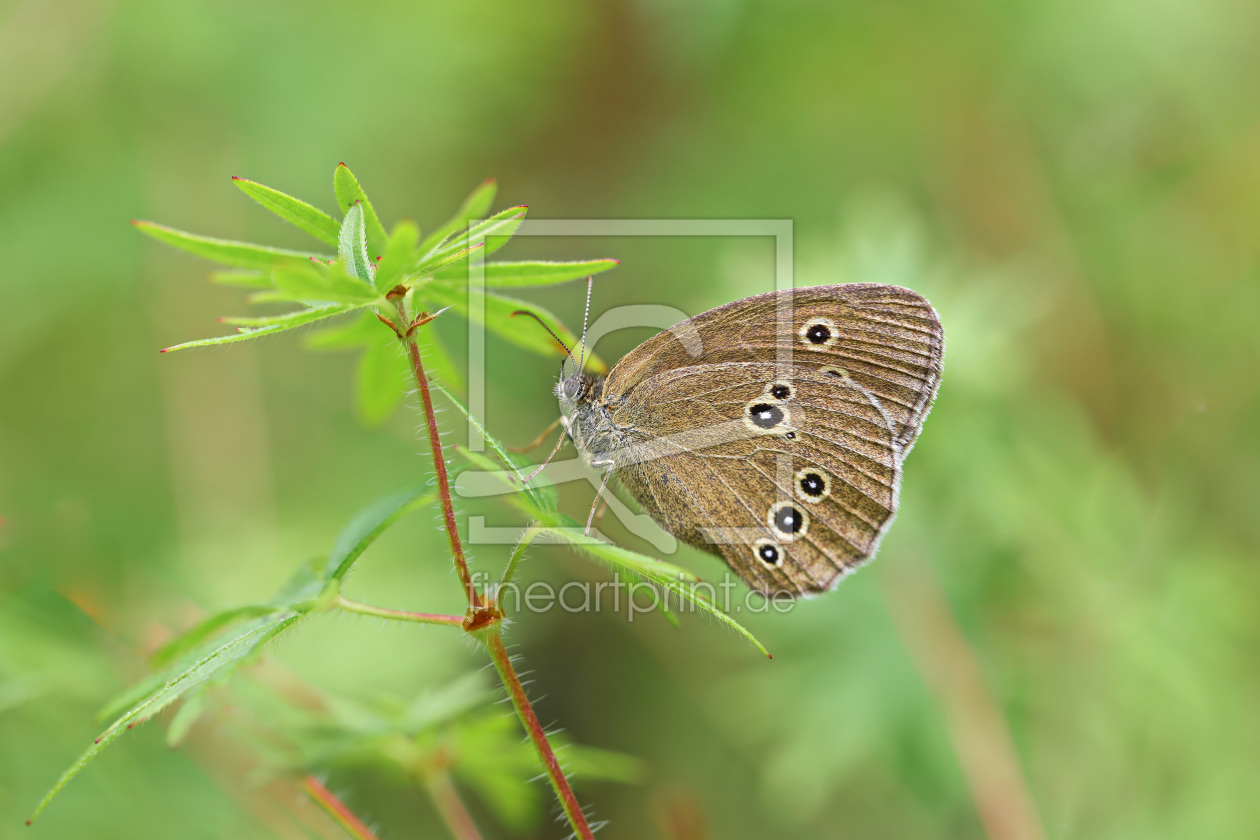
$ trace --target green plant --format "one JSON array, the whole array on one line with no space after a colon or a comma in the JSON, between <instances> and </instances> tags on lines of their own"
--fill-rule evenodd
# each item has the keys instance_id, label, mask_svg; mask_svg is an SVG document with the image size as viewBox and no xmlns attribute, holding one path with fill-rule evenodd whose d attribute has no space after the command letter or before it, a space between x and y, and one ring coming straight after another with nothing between
<instances>
[{"instance_id":1,"label":"green plant","mask_svg":"<svg viewBox=\"0 0 1260 840\"><path fill-rule=\"evenodd\" d=\"M559 512L553 488L528 486L520 477L532 465L508 451L435 376L458 388L459 375L445 348L426 326L446 311L482 319L486 328L533 352L553 356L558 348L543 331L523 330L509 318L522 304L497 290L561 283L613 268L616 260L572 262L485 262L517 229L527 210L522 205L491 214L495 183L483 183L448 222L423 238L416 224L403 220L387 233L357 179L343 163L335 169L334 190L343 218L337 219L300 200L251 181L235 179L237 186L261 205L336 251L303 252L199 236L148 222L134 223L146 235L229 267L214 280L250 289L250 302L298 304L282 314L223 318L238 333L179 344L162 352L248 340L339 319L307 337L311 348L360 348L358 404L365 420L382 420L403 400L403 374L418 388L432 459L434 483L390 493L349 522L327 557L304 564L272 599L213 614L153 654L154 674L115 700L100 714L113 722L62 776L38 806L32 818L105 747L135 725L182 701L169 723L168 742L177 746L204 709L208 690L260 656L266 643L323 613L341 611L391 620L444 626L475 639L488 655L532 744L533 754L522 754L514 733L484 711L489 698L475 682L458 682L414 702L365 707L340 698L325 698L319 714L290 709L272 728L282 744L280 766L304 774L371 756L427 790L455 837L479 837L451 776L472 785L508 825L519 824L524 806L516 792L541 767L576 836L590 838L592 832L548 736L536 716L502 640L505 612L499 596L515 576L526 549L539 538L564 543L656 592L654 603L672 623L671 598L718 618L766 653L755 637L695 590L696 578L681 568L586 536L580 523ZM342 594L343 580L374 541L408 513L439 504L453 562L469 606L463 616L391 610L357 602ZM445 449L452 447L469 467L488 471L504 482L507 501L528 520L498 582L479 588L470 572L452 501ZM494 457L443 444L436 421L434 390L480 430ZM636 774L634 761L604 751L571 747L567 755L580 774L627 780ZM305 787L354 837L371 833L313 776ZM577 340L554 316L532 303L528 308L571 347ZM479 277L485 288L468 288L470 274ZM586 354L596 368L605 368L597 356Z\"/></svg>"}]
</instances>

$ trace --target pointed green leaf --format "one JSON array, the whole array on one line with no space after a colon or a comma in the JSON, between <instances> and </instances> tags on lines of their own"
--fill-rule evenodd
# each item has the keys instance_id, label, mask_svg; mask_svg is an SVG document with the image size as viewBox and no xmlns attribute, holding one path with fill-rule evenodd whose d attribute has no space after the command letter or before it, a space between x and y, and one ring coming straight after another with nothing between
<instances>
[{"instance_id":1,"label":"pointed green leaf","mask_svg":"<svg viewBox=\"0 0 1260 840\"><path fill-rule=\"evenodd\" d=\"M631 571L654 582L671 581L691 583L698 582L699 578L688 570L650 556L641 554L584 534L584 529L571 519L572 527L546 528L542 533L575 547L582 552L605 562L612 567Z\"/></svg>"},{"instance_id":2,"label":"pointed green leaf","mask_svg":"<svg viewBox=\"0 0 1260 840\"><path fill-rule=\"evenodd\" d=\"M488 255L502 247L519 227L528 210L527 206L521 205L504 210L464 230L459 231L430 251L421 251L423 257L414 270L418 273L427 273L459 257L463 253L484 243L481 253Z\"/></svg>"},{"instance_id":3,"label":"pointed green leaf","mask_svg":"<svg viewBox=\"0 0 1260 840\"><path fill-rule=\"evenodd\" d=\"M329 245L336 247L338 243L339 224L334 218L309 204L272 188L243 178L233 177L233 182L244 192L265 208Z\"/></svg>"},{"instance_id":4,"label":"pointed green leaf","mask_svg":"<svg viewBox=\"0 0 1260 840\"><path fill-rule=\"evenodd\" d=\"M187 631L171 640L152 654L150 658L150 667L161 670L186 655L194 649L238 622L275 612L276 607L269 605L248 605L222 611L209 616ZM101 716L109 716L108 709Z\"/></svg>"},{"instance_id":5,"label":"pointed green leaf","mask_svg":"<svg viewBox=\"0 0 1260 840\"><path fill-rule=\"evenodd\" d=\"M349 304L334 304L326 306L317 307L290 314L286 322L268 326L245 330L238 334L191 341L165 348L161 352L169 352L197 347L225 344L253 339L285 331L333 317L357 309L359 305Z\"/></svg>"},{"instance_id":6,"label":"pointed green leaf","mask_svg":"<svg viewBox=\"0 0 1260 840\"><path fill-rule=\"evenodd\" d=\"M503 464L515 472L518 480L516 488L528 494L534 507L541 512L555 511L557 503L555 488L549 485L541 488L524 485L521 469L525 465L524 460L509 453L505 446L487 430L480 420L473 415L458 399L439 383L432 383L431 387L441 393L478 431L486 443L498 456Z\"/></svg>"},{"instance_id":7,"label":"pointed green leaf","mask_svg":"<svg viewBox=\"0 0 1260 840\"><path fill-rule=\"evenodd\" d=\"M36 819L53 798L105 748L130 728L163 710L193 688L238 666L258 652L266 642L298 621L301 615L285 611L253 622L224 637L217 647L195 660L186 660L163 673L161 683L107 728L97 740L67 769L37 806L29 820Z\"/></svg>"},{"instance_id":8,"label":"pointed green leaf","mask_svg":"<svg viewBox=\"0 0 1260 840\"><path fill-rule=\"evenodd\" d=\"M254 289L270 289L272 285L271 275L269 271L259 270L240 270L236 271L214 271L210 276L211 281L217 284L222 285Z\"/></svg>"},{"instance_id":9,"label":"pointed green leaf","mask_svg":"<svg viewBox=\"0 0 1260 840\"><path fill-rule=\"evenodd\" d=\"M420 253L427 254L453 234L466 227L470 220L484 218L489 212L497 191L497 183L492 179L487 179L471 193L454 216L428 236L420 247Z\"/></svg>"},{"instance_id":10,"label":"pointed green leaf","mask_svg":"<svg viewBox=\"0 0 1260 840\"><path fill-rule=\"evenodd\" d=\"M370 201L357 179L344 163L340 163L334 172L334 190L341 210L346 213L357 200L362 204L365 221L367 247L371 255L382 255L386 249L387 237L385 231Z\"/></svg>"},{"instance_id":11,"label":"pointed green leaf","mask_svg":"<svg viewBox=\"0 0 1260 840\"><path fill-rule=\"evenodd\" d=\"M383 293L388 291L400 282L416 260L416 253L420 232L418 226L409 221L402 221L395 226L391 234L384 254L376 269L375 280L377 289Z\"/></svg>"},{"instance_id":12,"label":"pointed green leaf","mask_svg":"<svg viewBox=\"0 0 1260 840\"><path fill-rule=\"evenodd\" d=\"M397 340L389 328L380 321L372 311L364 310L356 318L346 319L338 324L308 333L304 338L305 346L312 349L349 349L361 347L377 339L379 334L384 333L389 340Z\"/></svg>"},{"instance_id":13,"label":"pointed green leaf","mask_svg":"<svg viewBox=\"0 0 1260 840\"><path fill-rule=\"evenodd\" d=\"M324 573L325 565L321 557L314 557L300 565L290 577L271 598L268 603L278 609L289 609L301 613L307 613L319 606L322 598L331 588L335 593L336 587Z\"/></svg>"},{"instance_id":14,"label":"pointed green leaf","mask_svg":"<svg viewBox=\"0 0 1260 840\"><path fill-rule=\"evenodd\" d=\"M419 274L426 274L443 269L454 271L467 271L468 262L475 257L480 257L486 246L486 242L476 242L457 251L447 252L444 256L431 258L423 263Z\"/></svg>"},{"instance_id":15,"label":"pointed green leaf","mask_svg":"<svg viewBox=\"0 0 1260 840\"><path fill-rule=\"evenodd\" d=\"M246 298L246 303L253 305L258 305L272 303L291 303L296 300L288 293L274 288L272 288L250 293ZM271 277L270 272L267 277Z\"/></svg>"},{"instance_id":16,"label":"pointed green leaf","mask_svg":"<svg viewBox=\"0 0 1260 840\"><path fill-rule=\"evenodd\" d=\"M339 536L325 564L325 574L328 579L340 580L346 575L363 552L386 530L405 515L433 502L436 497L435 493L426 486L405 489L378 501L361 512L348 524Z\"/></svg>"},{"instance_id":17,"label":"pointed green leaf","mask_svg":"<svg viewBox=\"0 0 1260 840\"><path fill-rule=\"evenodd\" d=\"M367 251L367 245L363 206L361 202L356 202L347 212L341 226L339 238L339 259L349 275L358 279L369 285L373 284L373 269Z\"/></svg>"},{"instance_id":18,"label":"pointed green leaf","mask_svg":"<svg viewBox=\"0 0 1260 840\"><path fill-rule=\"evenodd\" d=\"M771 658L765 647L745 628L696 590L697 578L684 569L585 535L581 527L545 528L542 533L552 536L599 560L616 569L623 569L641 577L714 617L741 635L764 655Z\"/></svg>"},{"instance_id":19,"label":"pointed green leaf","mask_svg":"<svg viewBox=\"0 0 1260 840\"><path fill-rule=\"evenodd\" d=\"M620 261L609 259L573 262L550 262L540 261L518 262L493 262L470 268L467 264L444 266L435 272L434 281L446 283L468 283L471 272L482 271L485 287L516 287L553 285L584 278L616 267Z\"/></svg>"},{"instance_id":20,"label":"pointed green leaf","mask_svg":"<svg viewBox=\"0 0 1260 840\"><path fill-rule=\"evenodd\" d=\"M325 268L319 264L309 262L304 265L300 264L284 266L274 270L272 276L277 289L293 300L366 304L377 301L379 297L373 286L349 274L342 262L336 262Z\"/></svg>"},{"instance_id":21,"label":"pointed green leaf","mask_svg":"<svg viewBox=\"0 0 1260 840\"><path fill-rule=\"evenodd\" d=\"M534 466L518 459L508 466L496 461L479 452L474 452L459 445L452 445L452 450L470 464L484 472L491 474L502 482L508 493L504 500L533 519L547 525L555 525L559 524L553 515L556 495L554 485L531 485L532 489L550 502L551 509L539 506L534 497L523 485L520 475L528 474L526 470Z\"/></svg>"},{"instance_id":22,"label":"pointed green leaf","mask_svg":"<svg viewBox=\"0 0 1260 840\"><path fill-rule=\"evenodd\" d=\"M205 709L204 684L189 692L168 726L166 738L167 745L172 748L180 746L195 722L201 716Z\"/></svg>"},{"instance_id":23,"label":"pointed green leaf","mask_svg":"<svg viewBox=\"0 0 1260 840\"><path fill-rule=\"evenodd\" d=\"M237 267L255 269L269 268L287 261L306 261L311 258L328 259L328 255L282 249L197 235L147 221L135 220L132 224L143 233L153 238L201 257L224 264Z\"/></svg>"},{"instance_id":24,"label":"pointed green leaf","mask_svg":"<svg viewBox=\"0 0 1260 840\"><path fill-rule=\"evenodd\" d=\"M511 317L514 311L527 310L537 315L568 347L575 348L578 340L556 316L536 304L491 293L481 293L466 288L441 284L428 284L417 290L443 306L449 306L464 317L477 320L485 325L486 329L514 344L546 357L565 356L566 352L544 329L530 319ZM607 365L595 354L587 352L585 364L598 373L607 373ZM474 304L479 300L484 302L478 313L470 310L470 296Z\"/></svg>"},{"instance_id":25,"label":"pointed green leaf","mask_svg":"<svg viewBox=\"0 0 1260 840\"><path fill-rule=\"evenodd\" d=\"M392 341L375 341L368 343L360 357L357 374L357 405L362 421L369 425L378 425L388 418L403 400L410 374L410 366L402 354L403 348L393 336L388 336Z\"/></svg>"}]
</instances>

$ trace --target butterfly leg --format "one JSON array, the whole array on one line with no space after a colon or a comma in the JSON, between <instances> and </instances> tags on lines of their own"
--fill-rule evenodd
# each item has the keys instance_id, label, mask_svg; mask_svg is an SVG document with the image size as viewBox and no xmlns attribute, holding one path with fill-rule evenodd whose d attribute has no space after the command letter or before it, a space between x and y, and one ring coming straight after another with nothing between
<instances>
[{"instance_id":1,"label":"butterfly leg","mask_svg":"<svg viewBox=\"0 0 1260 840\"><path fill-rule=\"evenodd\" d=\"M603 499L603 495L612 474L614 462L611 460L605 460L601 461L593 461L591 466L603 466L607 465L608 469L605 474L592 505L584 533L585 536L589 536L596 514L596 510Z\"/></svg>"},{"instance_id":2,"label":"butterfly leg","mask_svg":"<svg viewBox=\"0 0 1260 840\"><path fill-rule=\"evenodd\" d=\"M566 433L562 433L559 437L555 446L550 454L536 470L523 480L526 485L541 472L557 454L567 437L567 430L574 419L561 417L557 422L564 423Z\"/></svg>"}]
</instances>

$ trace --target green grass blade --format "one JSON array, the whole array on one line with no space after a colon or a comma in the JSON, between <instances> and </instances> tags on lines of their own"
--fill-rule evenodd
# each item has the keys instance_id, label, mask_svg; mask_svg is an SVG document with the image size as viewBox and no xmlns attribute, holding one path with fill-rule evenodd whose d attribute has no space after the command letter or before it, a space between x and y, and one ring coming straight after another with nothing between
<instances>
[{"instance_id":1,"label":"green grass blade","mask_svg":"<svg viewBox=\"0 0 1260 840\"><path fill-rule=\"evenodd\" d=\"M186 342L162 349L163 353L198 347L219 345L254 339L296 328L330 318L360 308L363 304L334 304L309 309L289 314L285 322L253 329L246 329L238 334L197 340Z\"/></svg>"},{"instance_id":2,"label":"green grass blade","mask_svg":"<svg viewBox=\"0 0 1260 840\"><path fill-rule=\"evenodd\" d=\"M334 191L339 205L343 213L347 213L356 201L362 203L366 232L366 243L370 254L379 256L385 252L388 238L372 204L357 179L344 163L340 163L334 172Z\"/></svg>"},{"instance_id":3,"label":"green grass blade","mask_svg":"<svg viewBox=\"0 0 1260 840\"><path fill-rule=\"evenodd\" d=\"M180 249L215 262L240 268L253 269L266 269L286 261L317 259L330 259L329 255L283 249L197 235L147 221L136 220L131 223L141 232L153 238Z\"/></svg>"},{"instance_id":4,"label":"green grass blade","mask_svg":"<svg viewBox=\"0 0 1260 840\"><path fill-rule=\"evenodd\" d=\"M27 823L36 819L58 793L94 759L106 747L134 725L160 712L192 689L240 664L259 650L268 641L297 621L301 616L291 612L280 612L261 624L252 627L246 632L233 635L210 653L182 668L170 669L165 675L165 680L153 691L108 727L102 734L62 775L37 806Z\"/></svg>"},{"instance_id":5,"label":"green grass blade","mask_svg":"<svg viewBox=\"0 0 1260 840\"><path fill-rule=\"evenodd\" d=\"M483 264L484 284L488 287L521 287L553 285L584 278L616 267L620 261L609 259L568 262L529 261L523 262L495 262ZM434 280L445 283L468 283L470 271L467 265L443 266L434 273Z\"/></svg>"},{"instance_id":6,"label":"green grass blade","mask_svg":"<svg viewBox=\"0 0 1260 840\"><path fill-rule=\"evenodd\" d=\"M262 206L280 217L327 244L336 247L338 243L339 224L333 217L305 202L274 189L252 181L234 176L233 183Z\"/></svg>"},{"instance_id":7,"label":"green grass blade","mask_svg":"<svg viewBox=\"0 0 1260 840\"><path fill-rule=\"evenodd\" d=\"M425 486L408 488L381 499L359 513L341 532L327 560L325 576L331 580L340 580L346 575L363 552L386 530L404 516L433 502L436 496L432 490Z\"/></svg>"},{"instance_id":8,"label":"green grass blade","mask_svg":"<svg viewBox=\"0 0 1260 840\"><path fill-rule=\"evenodd\" d=\"M373 285L373 271L367 249L367 243L363 203L357 200L346 213L340 229L338 245L339 260L349 274L370 285Z\"/></svg>"}]
</instances>

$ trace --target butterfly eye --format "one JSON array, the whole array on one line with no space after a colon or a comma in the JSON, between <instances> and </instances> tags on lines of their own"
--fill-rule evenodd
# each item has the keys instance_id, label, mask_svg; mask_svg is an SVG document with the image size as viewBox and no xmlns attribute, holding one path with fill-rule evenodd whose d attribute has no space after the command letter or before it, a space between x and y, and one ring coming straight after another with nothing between
<instances>
[{"instance_id":1,"label":"butterfly eye","mask_svg":"<svg viewBox=\"0 0 1260 840\"><path fill-rule=\"evenodd\" d=\"M838 335L836 325L831 320L824 318L812 318L803 325L800 331L801 337L810 344L821 346L833 345L838 341Z\"/></svg>"},{"instance_id":2,"label":"butterfly eye","mask_svg":"<svg viewBox=\"0 0 1260 840\"><path fill-rule=\"evenodd\" d=\"M815 467L808 467L796 472L795 481L800 495L806 502L815 502L820 501L828 497L830 493L830 481L826 473Z\"/></svg>"},{"instance_id":3,"label":"butterfly eye","mask_svg":"<svg viewBox=\"0 0 1260 840\"><path fill-rule=\"evenodd\" d=\"M803 536L808 529L809 519L807 514L791 502L780 502L773 505L768 512L767 520L769 525L784 539L791 540L798 536Z\"/></svg>"},{"instance_id":4,"label":"butterfly eye","mask_svg":"<svg viewBox=\"0 0 1260 840\"><path fill-rule=\"evenodd\" d=\"M778 567L782 560L782 552L779 546L768 540L760 540L754 546L754 550L758 558L767 565Z\"/></svg>"}]
</instances>

